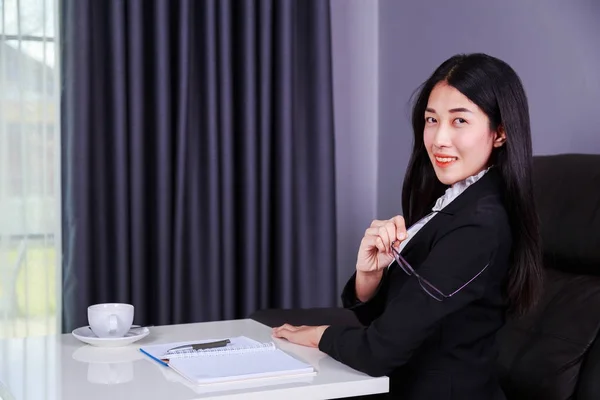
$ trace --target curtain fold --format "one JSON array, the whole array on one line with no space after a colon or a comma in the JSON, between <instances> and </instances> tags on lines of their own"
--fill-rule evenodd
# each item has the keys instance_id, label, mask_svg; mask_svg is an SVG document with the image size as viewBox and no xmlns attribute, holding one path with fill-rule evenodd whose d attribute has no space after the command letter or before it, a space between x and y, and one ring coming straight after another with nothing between
<instances>
[{"instance_id":1,"label":"curtain fold","mask_svg":"<svg viewBox=\"0 0 600 400\"><path fill-rule=\"evenodd\" d=\"M64 331L86 324L86 306L101 302L129 302L135 306L136 324L166 324L241 318L260 308L332 306L336 303L335 177L329 3L321 0L248 0L244 1L140 0L121 1L63 0L64 23L63 126Z\"/></svg>"}]
</instances>

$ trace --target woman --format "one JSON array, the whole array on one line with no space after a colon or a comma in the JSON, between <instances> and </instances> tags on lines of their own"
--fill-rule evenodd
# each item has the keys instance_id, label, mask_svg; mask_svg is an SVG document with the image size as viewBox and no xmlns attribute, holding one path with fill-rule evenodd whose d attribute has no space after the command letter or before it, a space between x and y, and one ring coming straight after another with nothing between
<instances>
[{"instance_id":1,"label":"woman","mask_svg":"<svg viewBox=\"0 0 600 400\"><path fill-rule=\"evenodd\" d=\"M541 255L537 216L532 195L532 153L527 98L517 74L505 62L484 54L456 55L442 64L422 86L413 111L414 146L404 181L402 203L404 214L385 221L375 220L366 231L358 252L356 271L344 288L342 296L344 306L352 309L365 327L323 326L312 327L284 325L273 329L273 335L300 344L315 347L353 368L374 376L390 375L390 394L401 399L493 399L501 393L494 371L496 355L495 334L503 325L506 312L519 316L534 307L541 285Z\"/></svg>"}]
</instances>

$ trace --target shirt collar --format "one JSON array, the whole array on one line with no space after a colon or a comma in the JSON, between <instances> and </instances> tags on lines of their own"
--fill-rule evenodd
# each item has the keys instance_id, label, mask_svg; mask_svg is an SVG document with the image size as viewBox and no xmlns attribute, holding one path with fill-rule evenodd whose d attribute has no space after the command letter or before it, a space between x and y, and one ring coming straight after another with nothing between
<instances>
[{"instance_id":1,"label":"shirt collar","mask_svg":"<svg viewBox=\"0 0 600 400\"><path fill-rule=\"evenodd\" d=\"M477 174L468 177L454 184L449 188L445 191L444 195L437 199L432 211L438 211L442 209L448 205L470 186L476 182L488 172L491 167L488 167Z\"/></svg>"}]
</instances>

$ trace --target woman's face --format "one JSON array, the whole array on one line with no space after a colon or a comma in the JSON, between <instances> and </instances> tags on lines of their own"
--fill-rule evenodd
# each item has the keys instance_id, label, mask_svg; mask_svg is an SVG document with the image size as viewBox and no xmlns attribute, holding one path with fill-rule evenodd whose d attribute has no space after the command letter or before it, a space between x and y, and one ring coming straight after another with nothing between
<instances>
[{"instance_id":1,"label":"woman's face","mask_svg":"<svg viewBox=\"0 0 600 400\"><path fill-rule=\"evenodd\" d=\"M445 185L451 185L468 177L476 174L488 167L492 148L501 146L506 139L503 131L494 132L490 130L488 117L482 110L459 91L445 82L440 82L434 88L430 94L425 114L424 143L438 179Z\"/></svg>"}]
</instances>

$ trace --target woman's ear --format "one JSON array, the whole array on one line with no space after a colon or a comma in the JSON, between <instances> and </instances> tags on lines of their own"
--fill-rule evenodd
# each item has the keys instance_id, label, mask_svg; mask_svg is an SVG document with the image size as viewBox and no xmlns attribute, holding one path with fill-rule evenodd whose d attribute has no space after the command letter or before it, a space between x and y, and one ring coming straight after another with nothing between
<instances>
[{"instance_id":1,"label":"woman's ear","mask_svg":"<svg viewBox=\"0 0 600 400\"><path fill-rule=\"evenodd\" d=\"M503 146L506 141L506 133L504 129L503 125L499 125L499 126L494 135L494 138L493 147L497 148Z\"/></svg>"}]
</instances>

